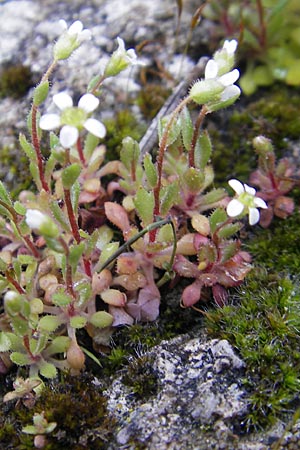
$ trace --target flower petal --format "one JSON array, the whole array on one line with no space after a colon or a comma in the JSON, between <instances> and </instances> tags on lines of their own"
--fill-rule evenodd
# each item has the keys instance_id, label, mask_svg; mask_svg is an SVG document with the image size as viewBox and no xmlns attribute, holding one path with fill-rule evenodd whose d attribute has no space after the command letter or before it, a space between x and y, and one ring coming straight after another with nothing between
<instances>
[{"instance_id":1,"label":"flower petal","mask_svg":"<svg viewBox=\"0 0 300 450\"><path fill-rule=\"evenodd\" d=\"M47 131L53 130L59 127L60 125L60 116L56 114L45 114L40 118L39 125L42 130L49 130Z\"/></svg>"},{"instance_id":2,"label":"flower petal","mask_svg":"<svg viewBox=\"0 0 300 450\"><path fill-rule=\"evenodd\" d=\"M78 138L79 134L78 130L74 127L69 125L64 125L66 126L63 126L60 132L60 141L61 145L65 148L69 148L73 146L76 142Z\"/></svg>"},{"instance_id":3,"label":"flower petal","mask_svg":"<svg viewBox=\"0 0 300 450\"><path fill-rule=\"evenodd\" d=\"M126 52L124 40L122 38L118 37L117 38L118 48L117 50L123 53L125 53Z\"/></svg>"},{"instance_id":4,"label":"flower petal","mask_svg":"<svg viewBox=\"0 0 300 450\"><path fill-rule=\"evenodd\" d=\"M67 93L63 92L56 94L53 97L53 101L56 106L61 110L63 110L69 107L72 107L73 105L73 101L71 97Z\"/></svg>"},{"instance_id":5,"label":"flower petal","mask_svg":"<svg viewBox=\"0 0 300 450\"><path fill-rule=\"evenodd\" d=\"M243 193L245 190L244 185L238 180L236 179L232 179L228 181L229 186L239 195Z\"/></svg>"},{"instance_id":6,"label":"flower petal","mask_svg":"<svg viewBox=\"0 0 300 450\"><path fill-rule=\"evenodd\" d=\"M231 71L227 73L226 73L219 78L219 80L222 84L224 86L229 86L234 84L238 79L240 74L238 69L235 69Z\"/></svg>"},{"instance_id":7,"label":"flower petal","mask_svg":"<svg viewBox=\"0 0 300 450\"><path fill-rule=\"evenodd\" d=\"M256 189L246 184L244 184L244 186L245 192L246 192L251 195L255 196L256 192Z\"/></svg>"},{"instance_id":8,"label":"flower petal","mask_svg":"<svg viewBox=\"0 0 300 450\"><path fill-rule=\"evenodd\" d=\"M251 208L250 206L249 211L249 223L250 225L254 225L259 221L260 215L259 210L256 208Z\"/></svg>"},{"instance_id":9,"label":"flower petal","mask_svg":"<svg viewBox=\"0 0 300 450\"><path fill-rule=\"evenodd\" d=\"M230 40L225 40L224 44L223 45L223 49L225 49L226 50L228 54L234 54L237 48L238 44L238 42L234 39Z\"/></svg>"},{"instance_id":10,"label":"flower petal","mask_svg":"<svg viewBox=\"0 0 300 450\"><path fill-rule=\"evenodd\" d=\"M241 92L240 88L238 86L234 85L229 85L231 86L227 86L222 93L221 96L220 100L224 102L230 100L234 98L238 98L240 96Z\"/></svg>"},{"instance_id":11,"label":"flower petal","mask_svg":"<svg viewBox=\"0 0 300 450\"><path fill-rule=\"evenodd\" d=\"M85 29L81 32L80 33L77 38L77 42L83 43L81 42L87 41L91 39L92 35L91 31L87 29Z\"/></svg>"},{"instance_id":12,"label":"flower petal","mask_svg":"<svg viewBox=\"0 0 300 450\"><path fill-rule=\"evenodd\" d=\"M258 197L255 197L254 202L255 206L265 209L269 208L268 207L265 201L262 199Z\"/></svg>"},{"instance_id":13,"label":"flower petal","mask_svg":"<svg viewBox=\"0 0 300 450\"><path fill-rule=\"evenodd\" d=\"M92 112L93 111L98 107L99 103L99 99L92 94L89 93L84 95L80 98L78 105L79 108L81 108L88 113Z\"/></svg>"},{"instance_id":14,"label":"flower petal","mask_svg":"<svg viewBox=\"0 0 300 450\"><path fill-rule=\"evenodd\" d=\"M218 73L218 69L219 69L218 65L214 60L210 59L207 63L205 69L205 79L209 79L216 78Z\"/></svg>"},{"instance_id":15,"label":"flower petal","mask_svg":"<svg viewBox=\"0 0 300 450\"><path fill-rule=\"evenodd\" d=\"M91 118L90 118L86 120L84 124L84 128L89 132L95 136L99 138L103 138L104 137L106 133L106 129L104 125L99 121L95 119Z\"/></svg>"},{"instance_id":16,"label":"flower petal","mask_svg":"<svg viewBox=\"0 0 300 450\"><path fill-rule=\"evenodd\" d=\"M80 34L83 29L83 25L81 21L78 20L72 23L68 30L68 34L73 35Z\"/></svg>"},{"instance_id":17,"label":"flower petal","mask_svg":"<svg viewBox=\"0 0 300 450\"><path fill-rule=\"evenodd\" d=\"M244 209L244 205L238 200L236 199L234 199L230 201L227 206L226 211L229 217L234 217L238 216L242 213Z\"/></svg>"}]
</instances>

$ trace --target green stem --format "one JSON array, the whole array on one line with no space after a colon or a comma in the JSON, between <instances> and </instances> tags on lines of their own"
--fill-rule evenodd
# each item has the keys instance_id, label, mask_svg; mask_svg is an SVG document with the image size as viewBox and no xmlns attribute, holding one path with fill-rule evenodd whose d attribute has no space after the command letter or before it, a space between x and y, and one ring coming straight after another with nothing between
<instances>
[{"instance_id":1,"label":"green stem","mask_svg":"<svg viewBox=\"0 0 300 450\"><path fill-rule=\"evenodd\" d=\"M174 230L174 225L171 219L170 218L166 218L164 219L158 220L158 221L148 225L142 230L131 238L129 239L120 247L107 259L105 263L103 263L97 271L100 272L106 268L120 255L125 251L127 250L128 252L129 247L141 237L145 235L145 234L166 224L173 224L172 227ZM173 257L174 250L174 246L173 249L172 255ZM175 241L177 246L177 241L173 240ZM176 246L175 248L175 253L176 251Z\"/></svg>"}]
</instances>

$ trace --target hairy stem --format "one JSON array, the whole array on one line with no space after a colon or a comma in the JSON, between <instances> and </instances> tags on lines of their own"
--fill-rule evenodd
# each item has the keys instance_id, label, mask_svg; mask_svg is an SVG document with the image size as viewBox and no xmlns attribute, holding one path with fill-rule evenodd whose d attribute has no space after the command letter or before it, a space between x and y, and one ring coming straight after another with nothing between
<instances>
[{"instance_id":1,"label":"hairy stem","mask_svg":"<svg viewBox=\"0 0 300 450\"><path fill-rule=\"evenodd\" d=\"M71 200L71 194L69 189L64 188L64 194L65 202L67 209L68 216L72 232L73 235L78 245L79 242L80 244L81 239L80 237L78 224L74 213L73 206Z\"/></svg>"},{"instance_id":2,"label":"hairy stem","mask_svg":"<svg viewBox=\"0 0 300 450\"><path fill-rule=\"evenodd\" d=\"M44 163L43 158L40 147L40 141L38 136L37 125L37 113L38 109L36 105L32 104L31 115L31 128L32 144L36 153L37 161L39 176L42 187L46 192L50 192L50 189L45 179L44 172Z\"/></svg>"}]
</instances>

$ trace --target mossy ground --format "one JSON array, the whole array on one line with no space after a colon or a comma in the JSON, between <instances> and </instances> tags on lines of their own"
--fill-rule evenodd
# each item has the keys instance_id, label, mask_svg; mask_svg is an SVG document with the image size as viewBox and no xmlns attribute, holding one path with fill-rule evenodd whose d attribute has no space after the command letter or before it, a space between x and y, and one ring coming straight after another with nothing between
<instances>
[{"instance_id":1,"label":"mossy ground","mask_svg":"<svg viewBox=\"0 0 300 450\"><path fill-rule=\"evenodd\" d=\"M283 418L287 412L295 411L300 405L299 395L300 383L300 289L299 266L300 243L298 238L300 222L299 212L284 221L277 219L269 230L259 230L252 236L247 245L254 258L254 268L241 288L237 291L232 304L220 309L208 312L206 324L209 332L214 336L228 339L241 355L246 364L247 370L243 383L249 394L251 404L250 413L245 419L244 424L247 430L251 426L260 427L272 424L277 417Z\"/></svg>"}]
</instances>

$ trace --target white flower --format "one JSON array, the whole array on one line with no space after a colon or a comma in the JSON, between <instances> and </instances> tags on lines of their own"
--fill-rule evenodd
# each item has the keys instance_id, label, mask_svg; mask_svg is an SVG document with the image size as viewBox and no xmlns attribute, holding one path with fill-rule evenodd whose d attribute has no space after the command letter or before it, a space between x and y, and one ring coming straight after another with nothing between
<instances>
[{"instance_id":1,"label":"white flower","mask_svg":"<svg viewBox=\"0 0 300 450\"><path fill-rule=\"evenodd\" d=\"M236 193L238 197L233 199L228 203L226 211L229 217L237 217L237 216L249 214L249 225L255 225L259 220L260 216L258 208L267 209L267 205L264 200L256 196L256 190L246 184L243 184L239 181L235 179L232 179L227 182Z\"/></svg>"},{"instance_id":2,"label":"white flower","mask_svg":"<svg viewBox=\"0 0 300 450\"><path fill-rule=\"evenodd\" d=\"M126 50L124 42L120 37L117 37L118 48L114 51L112 55L105 68L104 75L107 77L114 76L124 70L129 66L136 65L144 65L144 63L139 60L134 49L130 49Z\"/></svg>"},{"instance_id":3,"label":"white flower","mask_svg":"<svg viewBox=\"0 0 300 450\"><path fill-rule=\"evenodd\" d=\"M83 25L81 21L76 21L68 28L66 23L63 19L58 22L63 30L63 32L55 44L53 49L54 59L59 60L67 59L73 52L75 50L80 46L82 42L89 40L91 37L91 32L87 29L83 29Z\"/></svg>"},{"instance_id":4,"label":"white flower","mask_svg":"<svg viewBox=\"0 0 300 450\"><path fill-rule=\"evenodd\" d=\"M62 92L54 95L53 100L54 104L59 108L62 114L46 114L41 117L39 125L41 129L50 131L60 127L61 125L60 136L60 143L65 148L70 148L76 143L79 136L79 132L84 128L90 133L99 138L103 138L105 136L106 132L105 126L98 120L89 117L87 116L98 107L99 99L90 93L83 95L80 99L77 107L74 107L72 98L66 92Z\"/></svg>"},{"instance_id":5,"label":"white flower","mask_svg":"<svg viewBox=\"0 0 300 450\"><path fill-rule=\"evenodd\" d=\"M25 216L25 220L30 229L36 230L46 237L55 238L59 235L59 231L55 223L51 219L51 218L44 214L40 211L35 209L28 209Z\"/></svg>"}]
</instances>

